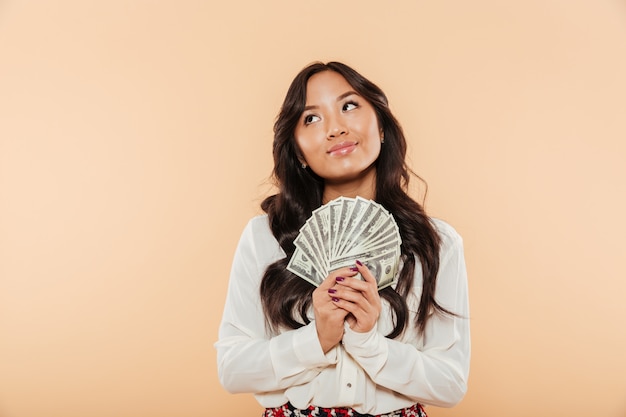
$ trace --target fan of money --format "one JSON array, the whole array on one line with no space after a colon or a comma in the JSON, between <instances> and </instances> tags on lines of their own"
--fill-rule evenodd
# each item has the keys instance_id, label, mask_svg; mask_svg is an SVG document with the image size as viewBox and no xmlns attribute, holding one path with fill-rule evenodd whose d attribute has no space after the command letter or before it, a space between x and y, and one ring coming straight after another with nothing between
<instances>
[{"instance_id":1,"label":"fan of money","mask_svg":"<svg viewBox=\"0 0 626 417\"><path fill-rule=\"evenodd\" d=\"M378 283L378 290L395 283L399 269L401 237L396 223L392 215L383 207L374 201L358 197L354 198L340 197L316 209L300 230L294 242L295 250L287 269L317 287L327 277L329 272L347 266L353 266L357 259L370 269Z\"/></svg>"}]
</instances>

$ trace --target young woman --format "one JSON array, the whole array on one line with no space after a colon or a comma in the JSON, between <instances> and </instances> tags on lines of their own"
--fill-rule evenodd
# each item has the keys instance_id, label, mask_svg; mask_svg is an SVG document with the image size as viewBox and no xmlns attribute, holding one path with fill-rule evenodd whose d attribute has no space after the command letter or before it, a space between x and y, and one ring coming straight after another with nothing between
<instances>
[{"instance_id":1,"label":"young woman","mask_svg":"<svg viewBox=\"0 0 626 417\"><path fill-rule=\"evenodd\" d=\"M266 410L263 416L425 416L423 405L454 406L466 393L470 356L470 341L467 281L461 237L447 223L427 216L421 206L406 193L411 172L405 163L406 143L401 127L389 110L386 95L374 84L341 62L314 63L300 71L290 86L274 128L274 176L279 191L261 203L266 214L253 218L244 229L233 262L227 298L217 343L218 371L222 385L232 393L252 392ZM395 284L379 291L373 273L356 258L352 266L335 270L317 287L285 269L295 251L294 238L315 209L340 196L373 199L393 215L402 239L399 275Z\"/></svg>"}]
</instances>

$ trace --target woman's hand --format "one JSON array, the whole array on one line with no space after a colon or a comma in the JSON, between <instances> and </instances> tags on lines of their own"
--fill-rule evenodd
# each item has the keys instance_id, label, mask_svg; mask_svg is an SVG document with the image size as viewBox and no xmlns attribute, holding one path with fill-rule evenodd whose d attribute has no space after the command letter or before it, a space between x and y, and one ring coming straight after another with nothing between
<instances>
[{"instance_id":1,"label":"woman's hand","mask_svg":"<svg viewBox=\"0 0 626 417\"><path fill-rule=\"evenodd\" d=\"M312 298L316 327L320 343L325 354L342 340L344 329L344 322L349 311L338 306L334 300L340 301L335 296L337 279L349 279L358 273L356 268L350 268L346 267L331 272L328 276L313 293Z\"/></svg>"},{"instance_id":2,"label":"woman's hand","mask_svg":"<svg viewBox=\"0 0 626 417\"><path fill-rule=\"evenodd\" d=\"M336 278L336 285L332 288L334 291L332 300L336 306L349 313L346 319L352 330L363 333L371 330L376 324L382 308L376 280L367 267L357 260L355 269L360 273L364 280L363 281L352 277L342 277Z\"/></svg>"}]
</instances>

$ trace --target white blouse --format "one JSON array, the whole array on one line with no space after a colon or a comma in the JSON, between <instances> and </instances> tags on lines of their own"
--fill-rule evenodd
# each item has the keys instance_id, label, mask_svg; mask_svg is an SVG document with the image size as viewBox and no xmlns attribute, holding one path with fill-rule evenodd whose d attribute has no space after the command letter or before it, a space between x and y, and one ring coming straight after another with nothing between
<instances>
[{"instance_id":1,"label":"white blouse","mask_svg":"<svg viewBox=\"0 0 626 417\"><path fill-rule=\"evenodd\" d=\"M442 241L435 297L439 304L459 316L432 314L422 335L418 334L414 326L422 283L421 264L416 260L414 289L407 302L410 310L409 324L403 333L395 339L385 338L392 328L390 308L384 300L377 327L366 333L353 332L346 324L343 342L324 354L320 345L312 313L309 315L312 323L295 330L287 330L273 337L267 330L259 294L259 286L266 267L285 255L270 230L267 215L261 215L250 220L243 232L234 256L225 306L216 347L220 382L230 393L253 393L263 408L277 407L289 401L297 408L306 408L310 405L325 407L350 407L363 414L382 414L418 403L447 407L457 404L466 393L470 359L470 340L468 290L462 239L452 227L440 220L432 219Z\"/></svg>"}]
</instances>

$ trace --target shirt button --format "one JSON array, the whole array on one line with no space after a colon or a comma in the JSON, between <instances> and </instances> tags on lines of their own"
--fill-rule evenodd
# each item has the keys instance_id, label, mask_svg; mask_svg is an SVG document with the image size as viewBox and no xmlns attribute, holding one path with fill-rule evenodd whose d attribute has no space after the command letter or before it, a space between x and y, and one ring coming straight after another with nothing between
<instances>
[{"instance_id":1,"label":"shirt button","mask_svg":"<svg viewBox=\"0 0 626 417\"><path fill-rule=\"evenodd\" d=\"M351 383L347 383L347 387L350 388L352 387L352 384Z\"/></svg>"}]
</instances>

